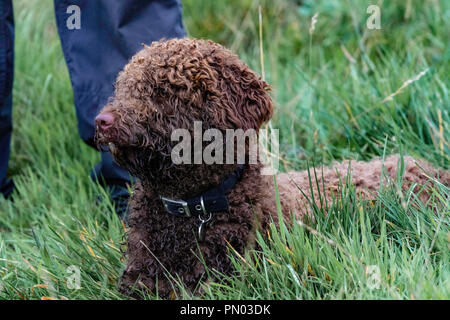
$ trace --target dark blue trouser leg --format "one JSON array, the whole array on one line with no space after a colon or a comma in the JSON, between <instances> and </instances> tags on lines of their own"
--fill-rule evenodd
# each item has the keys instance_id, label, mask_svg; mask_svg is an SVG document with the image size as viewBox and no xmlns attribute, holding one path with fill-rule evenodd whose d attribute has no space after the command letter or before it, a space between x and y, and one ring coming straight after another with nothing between
<instances>
[{"instance_id":1,"label":"dark blue trouser leg","mask_svg":"<svg viewBox=\"0 0 450 320\"><path fill-rule=\"evenodd\" d=\"M113 93L113 87L117 74L134 54L142 48L142 43L149 44L154 41L166 38L185 37L185 31L182 23L181 4L179 0L160 0L154 1L140 0L54 0L57 24L64 54L69 70L74 96L79 132L83 140L89 145L94 146L94 135L95 131L94 118ZM122 185L129 181L129 174L114 163L109 153L102 153L102 161L94 168L92 176L100 178L109 185Z\"/></svg>"},{"instance_id":2,"label":"dark blue trouser leg","mask_svg":"<svg viewBox=\"0 0 450 320\"><path fill-rule=\"evenodd\" d=\"M6 177L8 165L10 149L10 143L12 127L12 89L13 81L14 59L14 24L12 3L11 0L2 0L0 3L0 193L7 196L12 192L13 184L11 180Z\"/></svg>"}]
</instances>

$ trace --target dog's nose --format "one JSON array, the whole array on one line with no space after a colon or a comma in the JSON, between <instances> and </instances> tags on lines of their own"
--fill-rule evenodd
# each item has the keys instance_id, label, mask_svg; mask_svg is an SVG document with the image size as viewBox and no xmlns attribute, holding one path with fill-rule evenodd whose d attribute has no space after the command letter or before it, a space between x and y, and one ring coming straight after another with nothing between
<instances>
[{"instance_id":1,"label":"dog's nose","mask_svg":"<svg viewBox=\"0 0 450 320\"><path fill-rule=\"evenodd\" d=\"M110 128L112 125L114 121L114 118L112 114L108 113L103 113L105 114L100 114L95 118L95 122L98 127L102 130L106 130Z\"/></svg>"}]
</instances>

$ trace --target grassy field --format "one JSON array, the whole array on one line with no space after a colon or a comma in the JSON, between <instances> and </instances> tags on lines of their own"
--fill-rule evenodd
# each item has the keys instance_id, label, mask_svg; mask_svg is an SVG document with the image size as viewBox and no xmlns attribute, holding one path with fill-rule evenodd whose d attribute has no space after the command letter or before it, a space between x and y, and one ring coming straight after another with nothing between
<instances>
[{"instance_id":1,"label":"grassy field","mask_svg":"<svg viewBox=\"0 0 450 320\"><path fill-rule=\"evenodd\" d=\"M305 169L314 160L317 166L341 159L366 159L393 153L404 153L425 159L436 165L449 168L450 107L450 2L445 0L378 1L381 9L381 30L371 30L366 27L368 0L326 1L303 0L256 1L204 1L184 0L184 21L190 36L215 40L234 50L272 85L277 108L271 125L280 130L280 148L283 158L282 169ZM16 30L16 58L14 92L14 129L10 170L17 186L13 202L0 199L0 299L125 299L115 287L124 264L120 250L125 228L116 216L110 203L95 201L104 191L88 178L89 171L99 158L98 153L83 144L77 133L72 91L56 30L52 0L15 0ZM236 274L225 282L206 285L204 299L450 299L450 266L449 189L432 181L434 192L430 209L419 203L412 194L399 192L395 182L385 182L376 201L368 204L358 201L350 180L344 185L338 201L329 207L326 219L323 210L316 211L316 221L272 229L268 237L259 237L261 251L253 251L242 257L229 252L236 266ZM262 8L262 41L264 70L261 63L258 8ZM73 270L80 270L80 289L73 289ZM311 19L318 12L314 31L310 33ZM178 298L189 298L187 292Z\"/></svg>"}]
</instances>

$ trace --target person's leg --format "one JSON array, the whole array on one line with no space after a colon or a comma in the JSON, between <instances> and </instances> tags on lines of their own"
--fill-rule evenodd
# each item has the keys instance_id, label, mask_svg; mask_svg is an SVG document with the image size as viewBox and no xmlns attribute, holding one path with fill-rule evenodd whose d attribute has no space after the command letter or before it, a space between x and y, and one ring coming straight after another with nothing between
<instances>
[{"instance_id":1,"label":"person's leg","mask_svg":"<svg viewBox=\"0 0 450 320\"><path fill-rule=\"evenodd\" d=\"M113 86L118 73L135 53L141 49L143 43L148 44L162 38L184 37L186 34L182 23L181 4L179 0L160 0L156 1L142 0L55 0L55 10L58 29L64 54L68 67L74 93L74 99L78 121L78 126L81 137L88 144L94 147L94 135L95 131L94 118L113 93ZM109 153L102 153L102 161L96 166L91 175L113 187L113 196L124 194L124 185L130 181L129 174L114 163Z\"/></svg>"},{"instance_id":2,"label":"person's leg","mask_svg":"<svg viewBox=\"0 0 450 320\"><path fill-rule=\"evenodd\" d=\"M2 0L0 3L0 193L7 197L12 192L13 188L12 180L8 179L6 175L7 173L10 150L10 143L12 128L12 92L14 61L14 25L12 0Z\"/></svg>"}]
</instances>

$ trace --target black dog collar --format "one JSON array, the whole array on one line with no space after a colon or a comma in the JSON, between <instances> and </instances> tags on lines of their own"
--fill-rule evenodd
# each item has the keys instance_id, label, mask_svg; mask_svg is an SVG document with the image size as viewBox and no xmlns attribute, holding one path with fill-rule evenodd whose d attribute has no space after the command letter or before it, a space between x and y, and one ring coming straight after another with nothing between
<instances>
[{"instance_id":1,"label":"black dog collar","mask_svg":"<svg viewBox=\"0 0 450 320\"><path fill-rule=\"evenodd\" d=\"M167 212L175 216L184 217L196 216L200 219L199 236L200 240L203 240L204 232L203 225L211 219L214 212L228 211L229 205L227 197L227 193L231 190L242 177L243 165L241 165L218 186L196 197L186 200L175 200L163 197L160 197Z\"/></svg>"},{"instance_id":2,"label":"black dog collar","mask_svg":"<svg viewBox=\"0 0 450 320\"><path fill-rule=\"evenodd\" d=\"M238 169L231 174L218 186L196 197L186 200L175 200L168 198L160 197L164 205L167 212L175 216L184 217L207 215L210 213L224 211L228 211L229 207L228 200L226 195L235 185L241 178L242 174L243 166L239 166Z\"/></svg>"}]
</instances>

